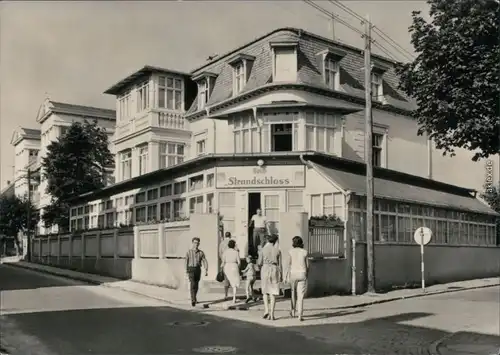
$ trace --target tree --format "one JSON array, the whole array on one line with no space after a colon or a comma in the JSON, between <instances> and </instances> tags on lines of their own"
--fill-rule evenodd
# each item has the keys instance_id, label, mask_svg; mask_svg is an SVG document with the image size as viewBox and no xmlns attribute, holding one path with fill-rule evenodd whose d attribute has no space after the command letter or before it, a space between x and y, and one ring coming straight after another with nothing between
<instances>
[{"instance_id":1,"label":"tree","mask_svg":"<svg viewBox=\"0 0 500 355\"><path fill-rule=\"evenodd\" d=\"M426 132L432 138L438 149L443 149L445 154L455 155L454 148L463 148L473 151L479 151L473 156L474 161L499 153L500 145L500 101L497 96L500 91L500 9L498 0L429 0L431 21L427 22L417 11L412 13L413 22L409 29L411 34L411 42L418 57L411 63L401 65L397 71L401 78L400 88L417 101L418 108L414 113L419 125L419 136Z\"/></svg>"},{"instance_id":2,"label":"tree","mask_svg":"<svg viewBox=\"0 0 500 355\"><path fill-rule=\"evenodd\" d=\"M4 196L0 197L0 235L3 235L14 238L19 250L20 249L19 242L17 237L19 232L23 231L27 231L28 223L28 210L31 209L31 215L30 232L34 231L38 222L38 214L35 213L36 209L31 202L26 198L22 199L14 195L12 196Z\"/></svg>"},{"instance_id":3,"label":"tree","mask_svg":"<svg viewBox=\"0 0 500 355\"><path fill-rule=\"evenodd\" d=\"M51 203L44 210L42 218L46 227L56 225L63 230L67 230L69 223L69 200L73 197L105 186L105 169L113 165L114 159L108 147L108 137L104 129L97 125L97 121L91 122L85 121L84 123L74 122L65 134L47 147L48 153L42 161L43 176L48 182L46 191L51 197Z\"/></svg>"}]
</instances>

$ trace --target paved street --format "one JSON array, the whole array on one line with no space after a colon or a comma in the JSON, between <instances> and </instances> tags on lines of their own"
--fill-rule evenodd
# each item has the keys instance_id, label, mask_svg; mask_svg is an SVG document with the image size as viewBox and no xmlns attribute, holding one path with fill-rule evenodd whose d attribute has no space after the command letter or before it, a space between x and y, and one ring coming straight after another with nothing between
<instances>
[{"instance_id":1,"label":"paved street","mask_svg":"<svg viewBox=\"0 0 500 355\"><path fill-rule=\"evenodd\" d=\"M260 310L236 311L206 310L187 311L167 307L165 303L129 293L118 289L89 285L23 269L0 265L0 279L2 316L1 320L2 342L12 349L11 354L27 354L34 353L42 355L88 353L142 354L212 352L295 354L300 353L335 354L441 354L445 355L480 354L487 355L495 353L495 346L500 347L499 328L499 307L500 287L494 287L405 300L348 310L326 311L322 309L309 309L303 323L288 318L286 312L280 311L277 315L279 319L272 323L262 320Z\"/></svg>"}]
</instances>

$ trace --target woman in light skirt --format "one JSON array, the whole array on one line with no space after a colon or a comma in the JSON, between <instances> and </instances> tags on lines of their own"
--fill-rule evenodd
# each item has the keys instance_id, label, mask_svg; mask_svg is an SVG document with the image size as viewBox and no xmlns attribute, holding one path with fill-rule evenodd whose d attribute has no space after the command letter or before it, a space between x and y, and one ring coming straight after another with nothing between
<instances>
[{"instance_id":1,"label":"woman in light skirt","mask_svg":"<svg viewBox=\"0 0 500 355\"><path fill-rule=\"evenodd\" d=\"M267 236L267 243L262 249L258 264L261 265L261 285L265 309L263 318L265 319L274 320L274 314L276 299L275 297L279 295L280 291L281 273L281 255L280 250L274 246L278 239L277 235Z\"/></svg>"},{"instance_id":2,"label":"woman in light skirt","mask_svg":"<svg viewBox=\"0 0 500 355\"><path fill-rule=\"evenodd\" d=\"M236 303L236 297L237 289L240 285L241 278L240 277L240 262L239 252L235 249L236 243L233 239L228 242L228 248L224 252L222 258L222 267L224 274L229 282L233 292L233 303Z\"/></svg>"},{"instance_id":3,"label":"woman in light skirt","mask_svg":"<svg viewBox=\"0 0 500 355\"><path fill-rule=\"evenodd\" d=\"M305 250L302 238L296 235L292 240L292 248L289 252L289 260L287 281L290 283L291 289L291 309L290 313L291 317L295 317L297 310L299 321L302 321L303 311L303 305L304 299L307 289L307 279L309 267L307 250Z\"/></svg>"}]
</instances>

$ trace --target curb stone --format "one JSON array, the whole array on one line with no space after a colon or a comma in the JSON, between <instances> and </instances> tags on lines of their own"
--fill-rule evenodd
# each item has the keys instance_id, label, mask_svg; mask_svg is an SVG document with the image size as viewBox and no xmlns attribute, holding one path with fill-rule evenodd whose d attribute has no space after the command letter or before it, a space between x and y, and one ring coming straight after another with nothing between
<instances>
[{"instance_id":1,"label":"curb stone","mask_svg":"<svg viewBox=\"0 0 500 355\"><path fill-rule=\"evenodd\" d=\"M344 306L318 308L315 310L339 310L359 308L374 305L408 299L417 298L441 294L452 293L463 291L500 286L500 282L496 282L491 284L470 287L466 287L459 289L445 289L410 295L393 297ZM160 297L144 294L136 291L121 287L114 287L106 284L106 282L100 282L88 277L75 275L68 275L63 272L59 272L54 270L47 270L30 267L27 265L15 265L18 263L3 263L7 265L53 275L73 280L85 282L91 284L103 286L109 288L119 289L130 293L157 300L162 301L168 304L179 306L190 309L188 306L178 302L173 302ZM221 310L233 310L248 311L251 307L244 305L232 305L230 306L216 305L212 307L208 304L203 304L203 308L209 308ZM437 355L440 353L438 352L432 354ZM122 281L124 280L116 279L116 281ZM437 350L439 344L435 347L437 352ZM441 340L444 341L446 337Z\"/></svg>"}]
</instances>

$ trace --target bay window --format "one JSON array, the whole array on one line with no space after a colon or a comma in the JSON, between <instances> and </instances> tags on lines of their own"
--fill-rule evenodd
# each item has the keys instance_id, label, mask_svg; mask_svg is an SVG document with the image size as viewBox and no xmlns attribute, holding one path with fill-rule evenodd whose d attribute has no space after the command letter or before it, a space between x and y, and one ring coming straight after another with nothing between
<instances>
[{"instance_id":1,"label":"bay window","mask_svg":"<svg viewBox=\"0 0 500 355\"><path fill-rule=\"evenodd\" d=\"M183 84L181 79L173 78L172 77L160 76L158 84L158 107L178 111L182 110L183 92Z\"/></svg>"},{"instance_id":2,"label":"bay window","mask_svg":"<svg viewBox=\"0 0 500 355\"><path fill-rule=\"evenodd\" d=\"M130 149L120 153L120 164L121 180L126 180L131 178L132 170L132 153Z\"/></svg>"},{"instance_id":3,"label":"bay window","mask_svg":"<svg viewBox=\"0 0 500 355\"><path fill-rule=\"evenodd\" d=\"M183 143L160 143L160 168L164 168L176 165L182 163L184 160L184 152L185 148Z\"/></svg>"},{"instance_id":4,"label":"bay window","mask_svg":"<svg viewBox=\"0 0 500 355\"><path fill-rule=\"evenodd\" d=\"M318 112L306 112L306 124L305 128L306 134L306 150L319 151L329 153L335 153L334 138L337 117L333 114Z\"/></svg>"},{"instance_id":5,"label":"bay window","mask_svg":"<svg viewBox=\"0 0 500 355\"><path fill-rule=\"evenodd\" d=\"M118 98L119 106L119 117L120 121L127 120L131 118L132 114L132 109L131 96L130 92Z\"/></svg>"},{"instance_id":6,"label":"bay window","mask_svg":"<svg viewBox=\"0 0 500 355\"><path fill-rule=\"evenodd\" d=\"M146 83L141 84L137 90L137 112L141 112L149 108L149 82L144 82Z\"/></svg>"}]
</instances>

